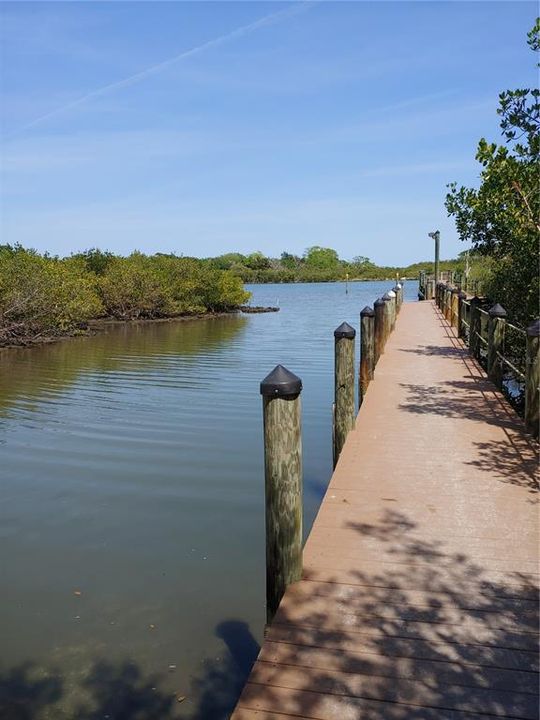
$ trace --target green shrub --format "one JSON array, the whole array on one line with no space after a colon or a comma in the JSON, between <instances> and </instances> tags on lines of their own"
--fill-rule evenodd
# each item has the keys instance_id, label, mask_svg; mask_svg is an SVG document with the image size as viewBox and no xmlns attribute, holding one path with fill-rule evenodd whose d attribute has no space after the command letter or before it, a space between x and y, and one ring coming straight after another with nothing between
<instances>
[{"instance_id":1,"label":"green shrub","mask_svg":"<svg viewBox=\"0 0 540 720\"><path fill-rule=\"evenodd\" d=\"M162 318L216 311L230 311L247 302L251 294L244 290L241 279L229 271L219 270L206 261L169 255L147 256L136 251L128 257L120 257L95 249L63 259L54 258L17 246L0 246L0 344L18 343L71 333L90 319L106 315L125 320L144 318Z\"/></svg>"},{"instance_id":2,"label":"green shrub","mask_svg":"<svg viewBox=\"0 0 540 720\"><path fill-rule=\"evenodd\" d=\"M55 336L69 333L92 318L101 314L104 309L96 292L93 274L79 272L70 262L37 254L19 247L1 246L0 251L0 344L40 339L45 336Z\"/></svg>"}]
</instances>

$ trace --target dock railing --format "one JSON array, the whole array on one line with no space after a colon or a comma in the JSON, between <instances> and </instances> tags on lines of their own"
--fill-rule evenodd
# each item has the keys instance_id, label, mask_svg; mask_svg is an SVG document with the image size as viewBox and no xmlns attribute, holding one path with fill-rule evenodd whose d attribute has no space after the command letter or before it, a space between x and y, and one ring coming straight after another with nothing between
<instances>
[{"instance_id":1,"label":"dock railing","mask_svg":"<svg viewBox=\"0 0 540 720\"><path fill-rule=\"evenodd\" d=\"M535 322L525 329L509 322L504 308L498 303L492 304L485 298L474 295L471 299L458 287L453 287L448 283L441 282L436 286L435 297L436 304L450 326L456 328L457 336L463 340L471 355L486 372L489 378L506 396L519 414L524 417L527 427L536 438L539 434L539 359L538 354L540 321Z\"/></svg>"}]
</instances>

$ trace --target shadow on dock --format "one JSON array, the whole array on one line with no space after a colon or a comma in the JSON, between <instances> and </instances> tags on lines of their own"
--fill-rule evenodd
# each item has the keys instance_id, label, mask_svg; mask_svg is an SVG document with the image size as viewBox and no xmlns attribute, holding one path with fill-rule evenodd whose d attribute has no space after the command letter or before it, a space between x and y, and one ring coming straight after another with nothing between
<instances>
[{"instance_id":1,"label":"shadow on dock","mask_svg":"<svg viewBox=\"0 0 540 720\"><path fill-rule=\"evenodd\" d=\"M356 718L361 716L363 720L403 720L417 716L431 720L454 717L454 712L533 719L538 717L536 635L538 619L536 578L519 568L513 572L509 552L497 561L474 559L467 554L447 551L443 542L425 540L422 529L403 512L388 510L377 524L349 523L348 528L380 545L386 561L377 572L352 571L346 580L329 570L324 583L306 573L304 588L292 593L277 615L238 708L279 708L292 716Z\"/></svg>"}]
</instances>

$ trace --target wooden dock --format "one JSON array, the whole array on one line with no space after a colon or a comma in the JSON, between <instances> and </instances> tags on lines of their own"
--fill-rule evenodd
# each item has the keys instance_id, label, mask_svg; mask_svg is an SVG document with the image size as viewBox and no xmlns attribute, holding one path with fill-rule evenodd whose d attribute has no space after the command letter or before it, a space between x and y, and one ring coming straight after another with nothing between
<instances>
[{"instance_id":1,"label":"wooden dock","mask_svg":"<svg viewBox=\"0 0 540 720\"><path fill-rule=\"evenodd\" d=\"M352 431L348 438L304 550L304 578L287 589L231 720L285 720L299 717L320 720L455 720L501 718L538 719L538 564L537 447L525 431L523 424L468 353L432 302L404 304Z\"/></svg>"}]
</instances>

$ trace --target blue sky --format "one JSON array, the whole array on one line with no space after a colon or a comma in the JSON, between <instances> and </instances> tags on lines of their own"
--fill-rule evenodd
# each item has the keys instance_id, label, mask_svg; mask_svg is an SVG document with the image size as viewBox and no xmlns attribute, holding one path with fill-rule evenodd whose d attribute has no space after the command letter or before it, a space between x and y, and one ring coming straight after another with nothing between
<instances>
[{"instance_id":1,"label":"blue sky","mask_svg":"<svg viewBox=\"0 0 540 720\"><path fill-rule=\"evenodd\" d=\"M478 172L474 149L480 136L498 141L497 97L500 90L536 84L535 59L525 41L538 9L533 2L325 2L311 3L222 2L17 2L0 4L2 55L1 240L65 255L94 245L123 253L136 249L208 256L233 251L278 255L284 250L299 253L313 244L335 247L344 259L363 254L380 263L403 264L432 256L431 229L441 229L443 256L449 257L464 249L443 206L446 182L476 183Z\"/></svg>"}]
</instances>

